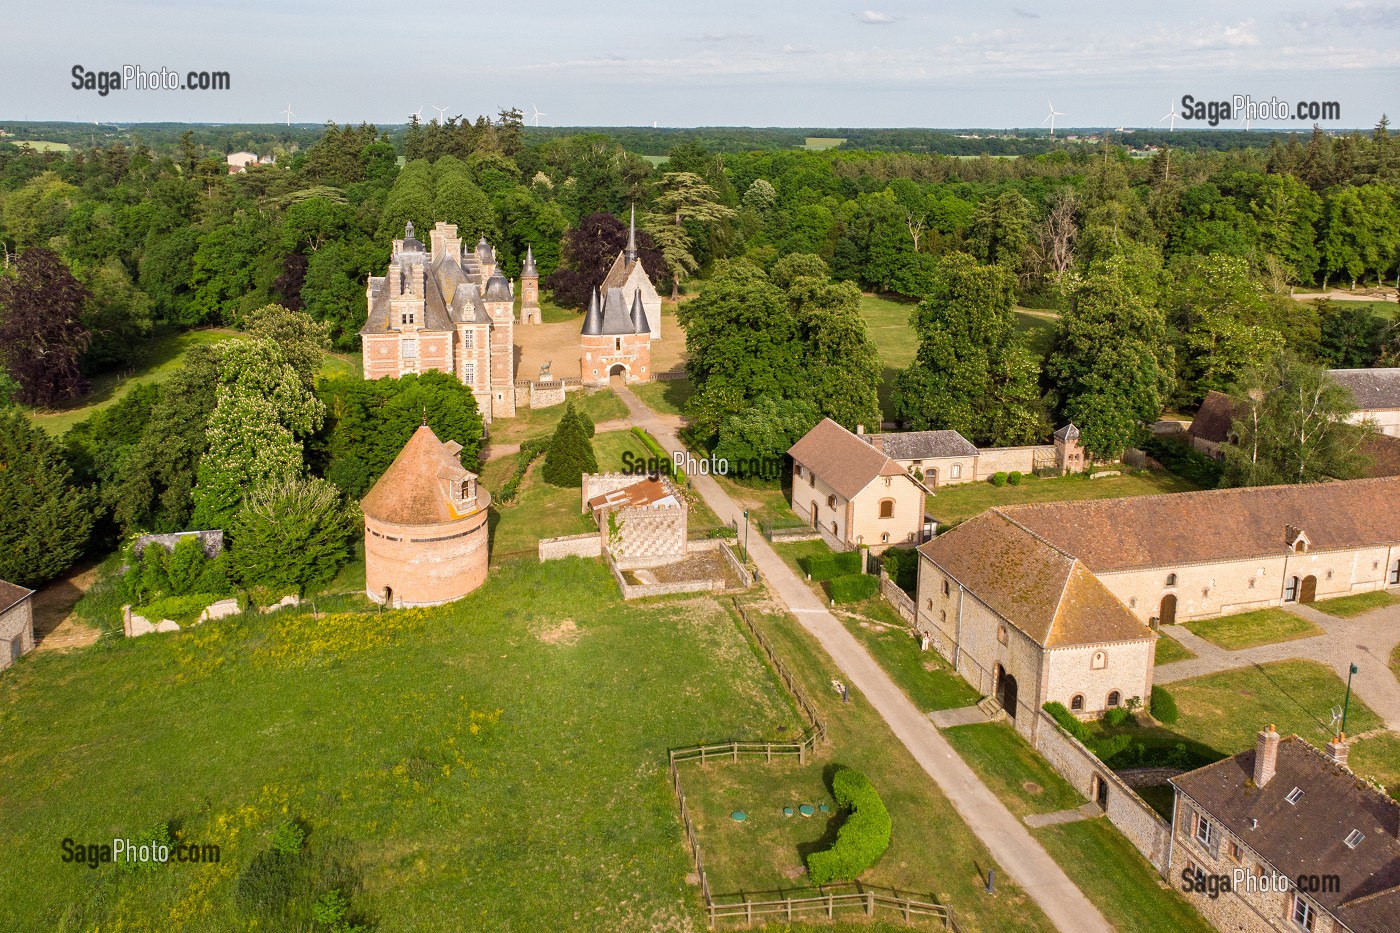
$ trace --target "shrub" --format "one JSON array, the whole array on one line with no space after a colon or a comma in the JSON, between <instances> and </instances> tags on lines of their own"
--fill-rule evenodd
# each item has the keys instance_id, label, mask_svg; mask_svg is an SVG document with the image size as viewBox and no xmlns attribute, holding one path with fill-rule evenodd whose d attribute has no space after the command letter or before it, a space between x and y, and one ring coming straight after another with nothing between
<instances>
[{"instance_id":1,"label":"shrub","mask_svg":"<svg viewBox=\"0 0 1400 933\"><path fill-rule=\"evenodd\" d=\"M997 471L989 478L989 482L995 487L1002 487L1007 484L1008 474L1002 471Z\"/></svg>"},{"instance_id":2,"label":"shrub","mask_svg":"<svg viewBox=\"0 0 1400 933\"><path fill-rule=\"evenodd\" d=\"M857 573L838 576L827 581L827 592L836 603L856 602L871 598L878 592L879 579L871 575Z\"/></svg>"},{"instance_id":3,"label":"shrub","mask_svg":"<svg viewBox=\"0 0 1400 933\"><path fill-rule=\"evenodd\" d=\"M1214 488L1219 485L1223 471L1221 463L1191 447L1185 441L1153 438L1142 444L1143 451L1149 456L1161 463L1166 470L1204 488Z\"/></svg>"},{"instance_id":4,"label":"shrub","mask_svg":"<svg viewBox=\"0 0 1400 933\"><path fill-rule=\"evenodd\" d=\"M1110 709L1106 711L1103 718L1108 725L1114 727L1121 727L1128 721L1130 713L1126 708L1119 707Z\"/></svg>"},{"instance_id":5,"label":"shrub","mask_svg":"<svg viewBox=\"0 0 1400 933\"><path fill-rule=\"evenodd\" d=\"M202 543L197 535L188 535L178 539L176 544L166 563L169 591L170 595L185 595L197 591L207 559L204 552Z\"/></svg>"},{"instance_id":6,"label":"shrub","mask_svg":"<svg viewBox=\"0 0 1400 933\"><path fill-rule=\"evenodd\" d=\"M133 612L153 622L169 619L183 626L195 621L205 608L220 598L216 595L204 593L198 593L179 596L168 596L157 599L143 606L133 608Z\"/></svg>"},{"instance_id":7,"label":"shrub","mask_svg":"<svg viewBox=\"0 0 1400 933\"><path fill-rule=\"evenodd\" d=\"M1007 474L1007 484L1014 486L1018 486L1022 483L1023 475L1020 471L1012 471Z\"/></svg>"},{"instance_id":8,"label":"shrub","mask_svg":"<svg viewBox=\"0 0 1400 933\"><path fill-rule=\"evenodd\" d=\"M247 496L231 523L231 564L239 580L247 587L264 587L301 594L329 583L352 556L362 526L358 508L344 500L339 488L324 480L295 478L260 486Z\"/></svg>"},{"instance_id":9,"label":"shrub","mask_svg":"<svg viewBox=\"0 0 1400 933\"><path fill-rule=\"evenodd\" d=\"M880 859L889 845L892 827L891 818L877 791L862 773L843 767L833 777L833 794L838 806L850 812L838 831L836 841L830 849L811 853L807 858L809 878L817 885L853 880Z\"/></svg>"},{"instance_id":10,"label":"shrub","mask_svg":"<svg viewBox=\"0 0 1400 933\"><path fill-rule=\"evenodd\" d=\"M297 821L289 821L279 825L273 834L270 843L273 850L288 855L296 855L300 853L303 847L305 839L305 830Z\"/></svg>"},{"instance_id":11,"label":"shrub","mask_svg":"<svg viewBox=\"0 0 1400 933\"><path fill-rule=\"evenodd\" d=\"M837 571L843 574L860 573L863 569L862 565L864 557L864 551L852 551L848 552L839 552L832 555Z\"/></svg>"},{"instance_id":12,"label":"shrub","mask_svg":"<svg viewBox=\"0 0 1400 933\"><path fill-rule=\"evenodd\" d=\"M839 575L834 559L834 555L820 555L806 558L800 561L800 565L813 581L827 581Z\"/></svg>"},{"instance_id":13,"label":"shrub","mask_svg":"<svg viewBox=\"0 0 1400 933\"><path fill-rule=\"evenodd\" d=\"M1089 729L1062 704L1055 701L1045 703L1043 709L1066 731L1081 742L1087 745L1092 739Z\"/></svg>"},{"instance_id":14,"label":"shrub","mask_svg":"<svg viewBox=\"0 0 1400 933\"><path fill-rule=\"evenodd\" d=\"M1179 711L1173 697L1167 690L1160 686L1153 686L1150 697L1150 711L1154 718L1166 725L1176 724L1179 718Z\"/></svg>"},{"instance_id":15,"label":"shrub","mask_svg":"<svg viewBox=\"0 0 1400 933\"><path fill-rule=\"evenodd\" d=\"M918 557L916 551L912 549L890 548L885 551L882 557L883 567L892 581L908 594L915 595L917 584Z\"/></svg>"}]
</instances>

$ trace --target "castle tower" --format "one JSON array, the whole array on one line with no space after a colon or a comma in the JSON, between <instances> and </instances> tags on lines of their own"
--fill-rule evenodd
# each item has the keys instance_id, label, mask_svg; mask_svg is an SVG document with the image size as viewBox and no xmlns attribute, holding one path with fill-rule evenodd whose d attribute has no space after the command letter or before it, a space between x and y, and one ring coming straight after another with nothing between
<instances>
[{"instance_id":1,"label":"castle tower","mask_svg":"<svg viewBox=\"0 0 1400 933\"><path fill-rule=\"evenodd\" d=\"M1080 442L1080 431L1076 426L1070 423L1055 432L1053 437L1057 464L1061 474L1085 472L1089 464Z\"/></svg>"},{"instance_id":2,"label":"castle tower","mask_svg":"<svg viewBox=\"0 0 1400 933\"><path fill-rule=\"evenodd\" d=\"M640 259L635 220L635 207L630 217L626 247L619 252L600 286L600 290L606 305L606 297L613 289L620 289L624 296L624 314L631 303L631 297L640 289L649 325L651 339L661 339L661 299L645 270Z\"/></svg>"},{"instance_id":3,"label":"castle tower","mask_svg":"<svg viewBox=\"0 0 1400 933\"><path fill-rule=\"evenodd\" d=\"M624 261L628 264L634 263L638 260L639 254L636 239L635 214L635 205L632 205L630 214L628 242L624 251Z\"/></svg>"},{"instance_id":4,"label":"castle tower","mask_svg":"<svg viewBox=\"0 0 1400 933\"><path fill-rule=\"evenodd\" d=\"M497 265L493 247L487 241L483 234L476 245L476 256L479 263L483 280L487 280L495 273Z\"/></svg>"},{"instance_id":5,"label":"castle tower","mask_svg":"<svg viewBox=\"0 0 1400 933\"><path fill-rule=\"evenodd\" d=\"M612 375L621 375L626 383L648 382L652 379L650 355L651 331L643 297L640 290L634 290L630 310L624 291L620 288L611 288L600 298L597 292L592 295L580 337L582 382L586 385L595 387L606 386Z\"/></svg>"},{"instance_id":6,"label":"castle tower","mask_svg":"<svg viewBox=\"0 0 1400 933\"><path fill-rule=\"evenodd\" d=\"M520 321L522 325L542 323L538 286L539 277L531 246L527 246L527 255L520 276L521 297L522 303Z\"/></svg>"},{"instance_id":7,"label":"castle tower","mask_svg":"<svg viewBox=\"0 0 1400 933\"><path fill-rule=\"evenodd\" d=\"M491 318L490 337L490 395L491 418L514 417L516 410L515 406L513 326L514 320L514 298L509 281L497 268L487 279L482 297L487 315ZM487 244L486 249L489 255L492 249ZM477 252L481 256L481 243ZM494 255L491 262L494 269Z\"/></svg>"}]
</instances>

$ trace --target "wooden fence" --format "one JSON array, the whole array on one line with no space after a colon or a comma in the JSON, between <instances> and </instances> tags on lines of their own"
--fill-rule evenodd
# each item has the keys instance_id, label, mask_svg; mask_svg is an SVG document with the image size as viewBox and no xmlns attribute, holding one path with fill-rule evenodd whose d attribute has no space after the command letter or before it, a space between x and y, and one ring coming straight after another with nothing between
<instances>
[{"instance_id":1,"label":"wooden fence","mask_svg":"<svg viewBox=\"0 0 1400 933\"><path fill-rule=\"evenodd\" d=\"M734 598L733 605L738 615L761 648L784 684L790 695L808 723L811 732L803 744L814 746L816 741L827 742L827 729L813 705L798 682L775 652L768 640L755 625L744 608Z\"/></svg>"},{"instance_id":2,"label":"wooden fence","mask_svg":"<svg viewBox=\"0 0 1400 933\"><path fill-rule=\"evenodd\" d=\"M722 903L707 902L706 910L710 927L718 920L735 920L750 924L775 917L791 920L814 914L834 920L838 912L858 911L872 917L878 908L888 909L899 915L906 923L925 918L941 920L945 929L961 932L952 907L921 900L905 895L880 893L874 890L861 890L846 894L829 893L764 901L741 900Z\"/></svg>"}]
</instances>

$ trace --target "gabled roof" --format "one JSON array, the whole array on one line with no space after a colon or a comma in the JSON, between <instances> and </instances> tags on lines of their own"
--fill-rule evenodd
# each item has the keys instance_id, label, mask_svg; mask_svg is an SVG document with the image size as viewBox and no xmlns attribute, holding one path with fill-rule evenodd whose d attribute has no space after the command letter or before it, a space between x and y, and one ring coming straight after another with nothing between
<instances>
[{"instance_id":1,"label":"gabled roof","mask_svg":"<svg viewBox=\"0 0 1400 933\"><path fill-rule=\"evenodd\" d=\"M953 457L974 457L978 455L978 449L956 430L934 430L932 431L898 432L863 435L867 442L895 460L933 459Z\"/></svg>"},{"instance_id":2,"label":"gabled roof","mask_svg":"<svg viewBox=\"0 0 1400 933\"><path fill-rule=\"evenodd\" d=\"M1327 371L1333 381L1351 391L1358 409L1365 410L1379 410L1400 409L1400 368L1372 368L1368 369L1335 369Z\"/></svg>"},{"instance_id":3,"label":"gabled roof","mask_svg":"<svg viewBox=\"0 0 1400 933\"><path fill-rule=\"evenodd\" d=\"M442 442L427 425L421 425L388 469L361 502L362 513L375 520L404 525L426 525L450 522L474 513L489 504L489 495L478 487L476 499L465 503L454 493L463 481L477 477L462 466L459 457L462 446L454 441Z\"/></svg>"},{"instance_id":4,"label":"gabled roof","mask_svg":"<svg viewBox=\"0 0 1400 933\"><path fill-rule=\"evenodd\" d=\"M1120 602L1082 563L993 510L974 517L919 547L920 552L987 606L1038 644L1049 648L1154 638L1153 632Z\"/></svg>"},{"instance_id":5,"label":"gabled roof","mask_svg":"<svg viewBox=\"0 0 1400 933\"><path fill-rule=\"evenodd\" d=\"M1338 892L1307 892L1309 896L1357 933L1390 933L1400 929L1400 806L1296 735L1279 740L1275 773L1262 788L1253 783L1257 747L1170 780L1213 819L1263 857L1277 871L1292 879L1304 874L1337 875L1340 883ZM1364 836L1353 848L1344 842L1354 829ZM1285 799L1296 787L1304 793L1294 804Z\"/></svg>"},{"instance_id":6,"label":"gabled roof","mask_svg":"<svg viewBox=\"0 0 1400 933\"><path fill-rule=\"evenodd\" d=\"M829 485L844 498L851 499L878 476L902 476L924 489L899 464L828 417L824 419L787 451L793 459Z\"/></svg>"},{"instance_id":7,"label":"gabled roof","mask_svg":"<svg viewBox=\"0 0 1400 933\"><path fill-rule=\"evenodd\" d=\"M1232 424L1236 416L1237 404L1231 396L1211 389L1204 399L1188 430L1191 436L1215 443L1224 443L1229 440Z\"/></svg>"},{"instance_id":8,"label":"gabled roof","mask_svg":"<svg viewBox=\"0 0 1400 933\"><path fill-rule=\"evenodd\" d=\"M33 591L0 579L0 613L4 613L32 595Z\"/></svg>"},{"instance_id":9,"label":"gabled roof","mask_svg":"<svg viewBox=\"0 0 1400 933\"><path fill-rule=\"evenodd\" d=\"M1324 551L1400 543L1400 476L1309 484L1242 488L1098 500L1002 506L994 510L1081 561L1095 573L1283 555L1290 543L1290 527L1307 535L1310 550Z\"/></svg>"},{"instance_id":10,"label":"gabled roof","mask_svg":"<svg viewBox=\"0 0 1400 933\"><path fill-rule=\"evenodd\" d=\"M1380 477L1400 476L1400 437L1373 432L1366 437L1361 446L1360 452L1371 461L1367 469L1366 475L1373 478Z\"/></svg>"}]
</instances>

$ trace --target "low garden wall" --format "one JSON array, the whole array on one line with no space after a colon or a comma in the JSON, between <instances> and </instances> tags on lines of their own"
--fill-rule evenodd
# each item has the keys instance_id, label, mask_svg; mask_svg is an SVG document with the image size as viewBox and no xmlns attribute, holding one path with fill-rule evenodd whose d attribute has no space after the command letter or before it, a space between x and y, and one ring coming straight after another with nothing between
<instances>
[{"instance_id":1,"label":"low garden wall","mask_svg":"<svg viewBox=\"0 0 1400 933\"><path fill-rule=\"evenodd\" d=\"M1040 710L1033 740L1034 747L1062 776L1090 801L1098 801L1098 781L1107 786L1105 812L1107 817L1159 872L1165 876L1171 831L1170 825L1139 797L1133 789L1084 745L1064 731L1049 714Z\"/></svg>"},{"instance_id":2,"label":"low garden wall","mask_svg":"<svg viewBox=\"0 0 1400 933\"><path fill-rule=\"evenodd\" d=\"M709 550L719 550L723 554L732 570L742 581L744 588L751 587L755 579L754 572L746 568L734 552L734 548L729 542L722 539L709 538L690 540L687 545L687 553Z\"/></svg>"},{"instance_id":3,"label":"low garden wall","mask_svg":"<svg viewBox=\"0 0 1400 933\"><path fill-rule=\"evenodd\" d=\"M538 558L541 562L549 560L560 559L570 556L589 557L597 557L602 555L602 537L597 531L578 535L541 539L538 543Z\"/></svg>"},{"instance_id":4,"label":"low garden wall","mask_svg":"<svg viewBox=\"0 0 1400 933\"><path fill-rule=\"evenodd\" d=\"M913 598L894 582L883 568L880 571L880 593L893 607L905 621L912 624L916 621L917 606Z\"/></svg>"}]
</instances>

